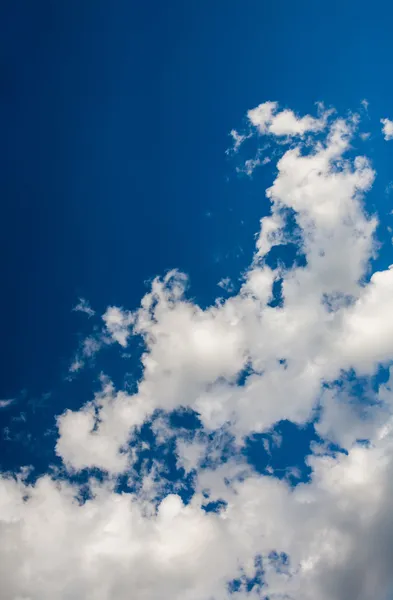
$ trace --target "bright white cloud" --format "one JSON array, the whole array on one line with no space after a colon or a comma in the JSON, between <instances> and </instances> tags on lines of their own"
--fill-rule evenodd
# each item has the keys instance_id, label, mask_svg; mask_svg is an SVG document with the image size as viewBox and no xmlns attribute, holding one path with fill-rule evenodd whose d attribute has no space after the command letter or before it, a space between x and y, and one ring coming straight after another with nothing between
<instances>
[{"instance_id":1,"label":"bright white cloud","mask_svg":"<svg viewBox=\"0 0 393 600\"><path fill-rule=\"evenodd\" d=\"M77 600L89 597L103 599L115 597L126 600L132 591L133 597L145 599L162 599L162 589L171 598L228 600L227 583L234 578L252 579L255 574L255 556L263 556L267 592L273 597L282 595L309 600L385 598L391 585L392 519L390 506L392 473L392 441L388 434L369 448L355 446L348 455L335 459L316 455L311 462L314 474L313 481L290 491L285 482L258 476L234 464L199 472L196 495L187 507L177 495L167 495L156 510L151 503L135 495L114 493L112 484L92 483L93 498L82 505L76 500L77 488L44 476L34 486L2 477L0 484L1 535L0 562L4 598L18 597L47 599L72 597ZM227 504L220 513L205 513L201 506L204 500L201 489L209 492L211 498L224 500ZM270 557L274 550L290 555L290 564L277 571L277 562ZM258 596L256 588L250 596L244 584L235 597L241 600Z\"/></svg>"},{"instance_id":2,"label":"bright white cloud","mask_svg":"<svg viewBox=\"0 0 393 600\"><path fill-rule=\"evenodd\" d=\"M277 136L302 136L308 132L315 132L322 131L326 125L326 119L329 113L322 114L321 118L315 118L308 115L299 118L293 111L286 109L279 111L277 102L266 102L247 112L248 118L252 125L257 128L260 134L271 134Z\"/></svg>"},{"instance_id":3,"label":"bright white cloud","mask_svg":"<svg viewBox=\"0 0 393 600\"><path fill-rule=\"evenodd\" d=\"M108 307L102 318L106 326L108 332L114 341L118 342L121 346L126 347L128 338L130 333L130 327L133 322L133 318L132 314L117 307Z\"/></svg>"},{"instance_id":4,"label":"bright white cloud","mask_svg":"<svg viewBox=\"0 0 393 600\"><path fill-rule=\"evenodd\" d=\"M389 141L393 139L393 121L386 118L382 118L384 119L381 119L382 127L382 132L386 141Z\"/></svg>"},{"instance_id":5,"label":"bright white cloud","mask_svg":"<svg viewBox=\"0 0 393 600\"><path fill-rule=\"evenodd\" d=\"M143 373L134 394L117 389L104 377L101 391L80 409L59 415L56 452L70 472L95 467L109 474L105 481L90 480L91 498L81 503L79 486L44 475L32 486L22 478L0 477L0 558L1 598L39 600L71 598L157 600L165 597L172 600L229 600L230 581L237 578L236 600L259 599L257 556L263 560L265 586L262 592L272 598L288 597L298 600L386 599L392 588L393 522L390 504L393 476L392 377L375 392L369 378L380 364L389 364L393 357L393 320L390 304L393 293L393 270L378 271L365 280L375 250L376 217L366 213L362 202L376 175L368 158L352 155L351 140L357 134L358 118L338 119L320 109L318 117L301 117L268 101L247 114L260 133L290 138L290 147L282 145L275 178L266 193L272 211L262 219L254 257L239 292L204 309L187 298L187 276L175 271L154 280L138 309L132 312L110 306L103 316L106 337L126 348L130 336L140 336L144 342ZM305 424L318 404L322 408L317 431L348 450L329 457L316 446L309 460L312 480L291 490L286 479L257 475L246 463L241 451L246 435L267 431L282 418ZM143 464L140 476L135 465L149 444L139 441L138 429L149 418L158 443L165 447L174 436L167 413L180 407L196 411L204 428L193 437L183 430L175 440L177 464L194 477L195 493L187 506L176 493L168 493L162 480L160 458ZM361 412L342 373L351 370L367 378L374 403ZM305 263L270 268L266 260L272 247L295 242ZM232 436L239 452L223 464L220 460L225 434ZM126 474L135 492L116 493L116 476ZM82 356L96 353L95 336L86 339ZM223 501L221 511L206 513L203 507L208 501ZM310 131L321 134L305 149L303 136ZM283 441L278 435L266 448L269 455ZM271 303L278 283L281 287L281 302ZM289 556L289 563L280 565L280 552ZM368 438L368 447L357 442Z\"/></svg>"},{"instance_id":6,"label":"bright white cloud","mask_svg":"<svg viewBox=\"0 0 393 600\"><path fill-rule=\"evenodd\" d=\"M144 400L140 397L131 396L122 391L116 393L110 381L102 376L102 390L95 395L94 401L87 404L79 411L67 411L58 418L59 436L56 447L56 452L71 470L81 470L95 467L115 474L123 471L129 466L131 458L128 453L123 451L135 427L140 426L151 412L151 404L148 399Z\"/></svg>"}]
</instances>

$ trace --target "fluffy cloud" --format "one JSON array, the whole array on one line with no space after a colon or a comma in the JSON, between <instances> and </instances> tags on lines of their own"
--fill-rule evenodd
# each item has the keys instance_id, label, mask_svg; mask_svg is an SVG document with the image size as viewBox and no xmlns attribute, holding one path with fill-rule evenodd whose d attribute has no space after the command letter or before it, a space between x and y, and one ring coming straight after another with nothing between
<instances>
[{"instance_id":1,"label":"fluffy cloud","mask_svg":"<svg viewBox=\"0 0 393 600\"><path fill-rule=\"evenodd\" d=\"M393 121L390 120L386 118L382 118L384 119L381 119L382 126L382 130L384 137L385 140L388 141L393 139Z\"/></svg>"},{"instance_id":2,"label":"fluffy cloud","mask_svg":"<svg viewBox=\"0 0 393 600\"><path fill-rule=\"evenodd\" d=\"M350 143L357 131L358 116L341 119L320 107L318 117L299 116L268 101L247 113L258 134L281 137L276 176L266 193L272 211L262 219L253 260L241 281L239 292L204 309L187 298L187 277L175 270L153 281L139 308L131 312L110 306L103 316L104 338L126 347L131 335L143 339L142 376L134 393L118 390L103 376L101 391L78 411L68 410L58 417L56 452L72 479L53 473L30 483L26 474L0 477L0 577L5 582L0 594L3 600L92 599L180 600L286 598L310 600L387 598L392 589L393 522L390 509L393 475L392 379L375 385L374 376L380 365L388 366L393 358L393 322L389 305L393 290L393 269L367 274L376 250L375 233L378 221L364 209L364 199L376 175L366 156L354 156ZM288 479L258 474L248 465L243 449L248 436L267 431L284 418L302 425L317 415L316 429L327 445L315 445L308 460L312 478L292 488ZM192 480L192 492L182 499L181 482L168 492L164 458L172 447L181 478ZM169 414L180 408L198 416L201 427L198 431L172 429ZM270 250L278 245L284 254L287 244L296 245L298 252L292 265L280 261L274 269L269 261ZM363 378L370 400L361 407L352 389L348 372ZM145 423L150 422L156 444L166 450L149 460L145 457L150 445L140 433ZM97 480L87 475L87 487L74 482L81 471L94 468L102 474ZM326 452L329 440L339 445L342 451ZM223 449L229 438L233 449L222 461ZM127 486L119 493L119 475L127 479ZM236 132L235 143L244 143L247 136ZM83 355L97 351L88 343Z\"/></svg>"},{"instance_id":3,"label":"fluffy cloud","mask_svg":"<svg viewBox=\"0 0 393 600\"><path fill-rule=\"evenodd\" d=\"M113 341L118 342L121 346L126 347L127 345L127 341L130 331L130 327L133 322L133 317L128 311L124 311L117 307L108 307L102 318L109 333Z\"/></svg>"},{"instance_id":4,"label":"fluffy cloud","mask_svg":"<svg viewBox=\"0 0 393 600\"><path fill-rule=\"evenodd\" d=\"M287 109L279 111L277 102L266 102L261 104L257 107L248 111L247 115L250 122L262 134L272 134L276 136L302 136L308 132L315 132L323 130L326 125L326 119L329 113L325 113L319 118L315 118L308 115L299 118L293 111Z\"/></svg>"},{"instance_id":5,"label":"fluffy cloud","mask_svg":"<svg viewBox=\"0 0 393 600\"><path fill-rule=\"evenodd\" d=\"M381 431L371 449L355 445L349 453L338 458L319 456L312 457L313 481L290 490L285 482L268 477L261 477L231 464L212 470L200 471L193 500L186 506L177 494L169 494L155 507L140 496L130 493L116 494L112 485L91 481L91 498L83 503L78 500L78 487L44 476L32 487L20 480L2 477L0 484L1 534L0 563L3 585L2 598L95 598L99 599L135 597L145 599L167 598L195 600L210 597L220 600L229 599L230 581L237 580L235 599L258 598L260 586L255 580L261 556L264 572L264 590L271 597L286 597L325 600L333 597L339 600L354 597L366 600L371 596L385 599L392 583L390 566L393 547L393 524L390 507L392 472L392 438ZM222 511L206 513L203 507L204 497L200 490L225 503Z\"/></svg>"}]
</instances>

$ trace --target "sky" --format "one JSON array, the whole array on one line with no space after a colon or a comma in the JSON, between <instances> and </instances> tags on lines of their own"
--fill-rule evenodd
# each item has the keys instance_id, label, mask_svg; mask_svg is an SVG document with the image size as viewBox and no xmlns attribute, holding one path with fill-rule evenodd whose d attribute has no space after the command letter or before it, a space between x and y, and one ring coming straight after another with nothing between
<instances>
[{"instance_id":1,"label":"sky","mask_svg":"<svg viewBox=\"0 0 393 600\"><path fill-rule=\"evenodd\" d=\"M388 600L393 597L393 521L390 506L393 476L393 316L393 248L393 107L391 10L387 3L286 1L147 2L94 0L0 4L1 124L1 320L2 328L0 396L0 600L232 600L280 599L307 600Z\"/></svg>"}]
</instances>

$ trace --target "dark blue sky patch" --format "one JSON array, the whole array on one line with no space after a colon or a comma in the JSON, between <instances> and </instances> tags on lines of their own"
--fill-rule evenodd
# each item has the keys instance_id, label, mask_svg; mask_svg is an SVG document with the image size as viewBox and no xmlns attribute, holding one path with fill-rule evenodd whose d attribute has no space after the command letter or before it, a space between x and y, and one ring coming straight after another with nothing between
<instances>
[{"instance_id":1,"label":"dark blue sky patch","mask_svg":"<svg viewBox=\"0 0 393 600\"><path fill-rule=\"evenodd\" d=\"M372 413L373 409L382 408L384 403L383 399L377 396L380 386L387 384L390 374L390 363L387 365L379 365L375 373L370 376L361 376L357 374L355 370L342 371L339 378L330 383L325 383L323 387L331 389L337 393L337 402L347 402L356 413L358 417L365 419L369 418Z\"/></svg>"},{"instance_id":2,"label":"dark blue sky patch","mask_svg":"<svg viewBox=\"0 0 393 600\"><path fill-rule=\"evenodd\" d=\"M236 385L240 386L244 386L248 377L254 373L254 371L251 364L248 363L237 376Z\"/></svg>"},{"instance_id":3,"label":"dark blue sky patch","mask_svg":"<svg viewBox=\"0 0 393 600\"><path fill-rule=\"evenodd\" d=\"M284 552L280 552L274 551L269 554L268 559L270 563L278 573L288 573L290 568L290 557Z\"/></svg>"},{"instance_id":4,"label":"dark blue sky patch","mask_svg":"<svg viewBox=\"0 0 393 600\"><path fill-rule=\"evenodd\" d=\"M268 306L273 307L271 308L282 307L283 305L283 295L282 291L283 287L283 280L284 279L280 278L274 281L272 288L272 298L268 304Z\"/></svg>"},{"instance_id":5,"label":"dark blue sky patch","mask_svg":"<svg viewBox=\"0 0 393 600\"><path fill-rule=\"evenodd\" d=\"M291 485L296 485L297 483L309 481L311 476L311 469L306 462L307 456L311 454L311 444L319 440L312 423L302 427L289 421L285 420L277 423L269 432L254 434L247 439L244 450L244 454L248 462L259 473L276 477L280 479L287 478Z\"/></svg>"},{"instance_id":6,"label":"dark blue sky patch","mask_svg":"<svg viewBox=\"0 0 393 600\"><path fill-rule=\"evenodd\" d=\"M128 393L137 393L138 381L143 377L143 366L141 362L141 357L145 347L141 339L136 337L130 336L127 348L122 348L119 344L115 343L108 346L103 346L102 350L98 352L94 360L92 375L97 377L98 373L104 373L108 375L113 383L116 389L123 389L126 385Z\"/></svg>"},{"instance_id":7,"label":"dark blue sky patch","mask_svg":"<svg viewBox=\"0 0 393 600\"><path fill-rule=\"evenodd\" d=\"M94 399L94 395L102 390L102 383L99 378L100 370L96 369L82 369L75 380L68 381L63 378L59 380L54 390L34 396L27 391L22 392L13 404L6 410L0 410L0 464L3 469L18 470L21 466L33 465L36 469L37 474L45 472L51 464L59 466L60 460L55 453L54 448L58 435L56 419L65 409L74 410L79 410L85 403ZM118 368L114 372L119 374L119 380L124 382L124 375L126 370L120 358L117 363L114 352L112 358L113 364L117 364Z\"/></svg>"},{"instance_id":8,"label":"dark blue sky patch","mask_svg":"<svg viewBox=\"0 0 393 600\"><path fill-rule=\"evenodd\" d=\"M307 263L305 255L299 251L299 246L295 243L290 242L284 245L277 245L272 247L265 259L266 264L272 269L282 268L286 269L290 269L294 267L305 267Z\"/></svg>"},{"instance_id":9,"label":"dark blue sky patch","mask_svg":"<svg viewBox=\"0 0 393 600\"><path fill-rule=\"evenodd\" d=\"M241 591L248 593L251 592L261 594L264 586L264 582L263 578L264 574L263 565L263 561L261 556L256 556L254 560L255 573L253 577L247 577L242 569L240 569L240 575L229 582L227 586L229 594L234 594ZM258 597L262 599L262 595Z\"/></svg>"},{"instance_id":10,"label":"dark blue sky patch","mask_svg":"<svg viewBox=\"0 0 393 600\"><path fill-rule=\"evenodd\" d=\"M381 385L387 384L390 376L390 372L391 362L387 365L378 365L377 370L371 379L373 389L376 391L379 387Z\"/></svg>"},{"instance_id":11,"label":"dark blue sky patch","mask_svg":"<svg viewBox=\"0 0 393 600\"><path fill-rule=\"evenodd\" d=\"M221 464L225 464L230 459L237 456L238 450L235 443L234 436L224 427L209 433L207 435L203 434L204 438L207 443L207 449L206 454L201 463L201 468L216 468Z\"/></svg>"},{"instance_id":12,"label":"dark blue sky patch","mask_svg":"<svg viewBox=\"0 0 393 600\"><path fill-rule=\"evenodd\" d=\"M176 443L174 431L168 430L168 435L163 443L158 441L153 429L154 419L142 425L137 440L137 460L132 469L132 473L118 479L118 491L137 491L140 487L144 477L154 472L157 485L156 503L159 503L162 498L169 493L177 493L186 505L194 494L194 478L195 474L191 472L187 474L183 468L177 464Z\"/></svg>"},{"instance_id":13,"label":"dark blue sky patch","mask_svg":"<svg viewBox=\"0 0 393 600\"><path fill-rule=\"evenodd\" d=\"M273 246L268 253L264 260L269 267L274 270L278 268L287 270L296 267L305 267L307 263L306 256L303 251L303 244L301 232L296 222L296 212L292 209L286 209L283 212L286 221L285 230L286 243Z\"/></svg>"},{"instance_id":14,"label":"dark blue sky patch","mask_svg":"<svg viewBox=\"0 0 393 600\"><path fill-rule=\"evenodd\" d=\"M57 429L55 419L51 405L41 403L41 399L29 403L29 399L24 399L6 412L0 410L0 470L7 470L16 471L25 466L34 466L35 478L46 472L50 464L60 466L61 461L55 453L54 448L57 437ZM53 402L53 396L49 400Z\"/></svg>"},{"instance_id":15,"label":"dark blue sky patch","mask_svg":"<svg viewBox=\"0 0 393 600\"><path fill-rule=\"evenodd\" d=\"M224 500L220 499L214 501L210 501L202 505L202 509L206 512L212 512L219 513L226 508L227 504Z\"/></svg>"},{"instance_id":16,"label":"dark blue sky patch","mask_svg":"<svg viewBox=\"0 0 393 600\"><path fill-rule=\"evenodd\" d=\"M185 429L194 432L197 430L201 429L202 425L199 416L197 412L193 410L188 408L180 407L180 408L172 412L169 417L169 422L171 427L177 429Z\"/></svg>"},{"instance_id":17,"label":"dark blue sky patch","mask_svg":"<svg viewBox=\"0 0 393 600\"><path fill-rule=\"evenodd\" d=\"M242 584L242 580L240 578L236 578L227 583L229 584L227 586L230 594L233 594L240 591L241 589Z\"/></svg>"},{"instance_id":18,"label":"dark blue sky patch","mask_svg":"<svg viewBox=\"0 0 393 600\"><path fill-rule=\"evenodd\" d=\"M356 440L356 444L365 448L370 448L371 446L370 440L363 438Z\"/></svg>"},{"instance_id":19,"label":"dark blue sky patch","mask_svg":"<svg viewBox=\"0 0 393 600\"><path fill-rule=\"evenodd\" d=\"M95 482L102 483L108 480L108 474L100 469L92 468L84 469L75 473L69 472L62 466L55 475L54 480L63 480L75 485L77 490L76 499L81 505L94 497L92 490L92 484Z\"/></svg>"}]
</instances>

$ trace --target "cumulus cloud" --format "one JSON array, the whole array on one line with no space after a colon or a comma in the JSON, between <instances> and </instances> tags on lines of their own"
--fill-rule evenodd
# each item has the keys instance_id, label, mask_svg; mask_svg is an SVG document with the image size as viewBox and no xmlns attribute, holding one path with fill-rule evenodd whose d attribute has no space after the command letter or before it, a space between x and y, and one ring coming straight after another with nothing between
<instances>
[{"instance_id":1,"label":"cumulus cloud","mask_svg":"<svg viewBox=\"0 0 393 600\"><path fill-rule=\"evenodd\" d=\"M102 318L104 322L108 332L114 342L115 341L125 348L127 345L127 340L130 333L130 327L133 322L133 315L128 311L124 311L118 307L108 307Z\"/></svg>"},{"instance_id":2,"label":"cumulus cloud","mask_svg":"<svg viewBox=\"0 0 393 600\"><path fill-rule=\"evenodd\" d=\"M277 136L302 136L308 132L317 132L325 129L328 112L324 113L318 118L307 115L299 118L292 110L285 109L280 111L277 102L265 102L255 108L248 111L247 115L250 122L262 134L271 134Z\"/></svg>"},{"instance_id":3,"label":"cumulus cloud","mask_svg":"<svg viewBox=\"0 0 393 600\"><path fill-rule=\"evenodd\" d=\"M382 128L382 132L386 141L389 141L393 139L393 121L388 119L389 118L383 118L382 120L381 118Z\"/></svg>"},{"instance_id":4,"label":"cumulus cloud","mask_svg":"<svg viewBox=\"0 0 393 600\"><path fill-rule=\"evenodd\" d=\"M131 311L110 306L102 317L107 338L125 348L133 335L143 340L142 375L134 393L116 389L108 378L102 377L101 390L78 410L67 410L57 418L58 434L55 450L68 474L86 473L87 485L52 472L31 482L25 473L0 476L0 576L3 583L0 598L34 600L75 598L152 600L166 598L173 600L243 600L264 597L310 600L387 599L392 587L393 521L390 506L393 476L392 374L383 382L374 379L379 368L390 366L393 356L393 323L390 307L393 290L393 271L388 269L369 274L371 261L376 252L377 217L366 212L364 201L375 177L374 168L365 156L354 156L351 141L357 133L358 118L341 119L320 108L317 117L301 116L267 101L247 113L259 135L282 137L275 178L266 193L271 213L261 219L254 257L242 280L240 291L203 309L187 297L188 277L175 270L155 279L138 307ZM276 423L287 419L302 426L313 419L323 443L314 444L307 459L311 478L292 488L288 476L278 480L270 466L262 476L249 465L244 451L248 437L272 431ZM284 250L288 244L295 245L304 260L272 267L268 257L274 246ZM170 415L180 409L198 420L198 428L173 428ZM171 450L181 480L170 488L164 459ZM350 375L362 380L369 399L362 406L352 388ZM264 445L268 457L284 443L283 436L274 433ZM140 432L149 423L154 441L148 443ZM152 443L161 449L151 460L145 457ZM88 342L84 353L95 352L94 342ZM186 496L182 491L186 480L192 488ZM305 141L305 133L319 134ZM118 491L125 477L128 486ZM95 469L96 478L85 469Z\"/></svg>"}]
</instances>

